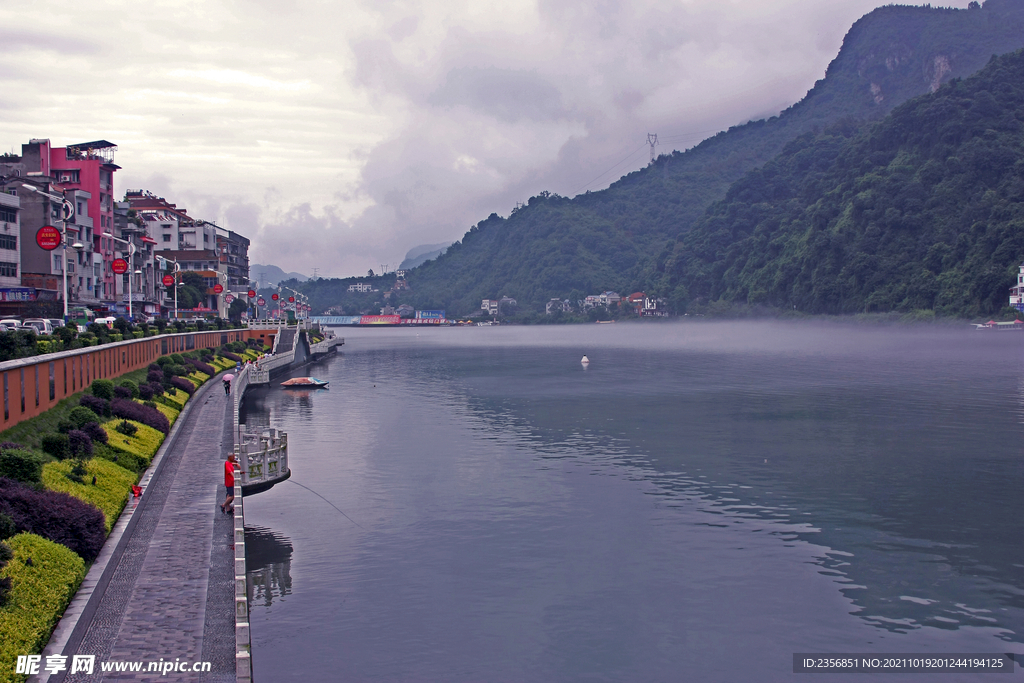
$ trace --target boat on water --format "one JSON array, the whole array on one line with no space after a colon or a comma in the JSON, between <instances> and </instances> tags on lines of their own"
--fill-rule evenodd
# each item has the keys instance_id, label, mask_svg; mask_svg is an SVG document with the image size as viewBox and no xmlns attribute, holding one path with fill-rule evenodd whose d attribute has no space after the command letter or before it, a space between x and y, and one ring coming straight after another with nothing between
<instances>
[{"instance_id":1,"label":"boat on water","mask_svg":"<svg viewBox=\"0 0 1024 683\"><path fill-rule=\"evenodd\" d=\"M329 388L329 382L313 377L300 377L296 378L293 378L281 383L281 386L292 388Z\"/></svg>"}]
</instances>

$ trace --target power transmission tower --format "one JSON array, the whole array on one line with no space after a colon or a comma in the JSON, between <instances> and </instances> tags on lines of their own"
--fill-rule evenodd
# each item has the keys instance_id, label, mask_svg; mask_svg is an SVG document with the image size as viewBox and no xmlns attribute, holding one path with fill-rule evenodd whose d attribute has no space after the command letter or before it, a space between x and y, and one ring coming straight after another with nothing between
<instances>
[{"instance_id":1,"label":"power transmission tower","mask_svg":"<svg viewBox=\"0 0 1024 683\"><path fill-rule=\"evenodd\" d=\"M318 278L318 274L319 268L313 268L313 271L311 279L313 280L317 280Z\"/></svg>"},{"instance_id":2,"label":"power transmission tower","mask_svg":"<svg viewBox=\"0 0 1024 683\"><path fill-rule=\"evenodd\" d=\"M650 132L647 136L647 141L650 146L650 163L653 164L656 158L656 152L655 148L658 143L658 138L657 134L650 134Z\"/></svg>"}]
</instances>

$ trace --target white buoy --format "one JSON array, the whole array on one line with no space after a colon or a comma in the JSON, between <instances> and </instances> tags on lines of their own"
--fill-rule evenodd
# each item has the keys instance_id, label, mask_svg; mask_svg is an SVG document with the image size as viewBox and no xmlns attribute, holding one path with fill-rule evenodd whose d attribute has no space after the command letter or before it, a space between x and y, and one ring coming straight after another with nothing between
<instances>
[{"instance_id":1,"label":"white buoy","mask_svg":"<svg viewBox=\"0 0 1024 683\"><path fill-rule=\"evenodd\" d=\"M588 357L584 355L581 360L581 364L585 365L589 365L590 361Z\"/></svg>"}]
</instances>

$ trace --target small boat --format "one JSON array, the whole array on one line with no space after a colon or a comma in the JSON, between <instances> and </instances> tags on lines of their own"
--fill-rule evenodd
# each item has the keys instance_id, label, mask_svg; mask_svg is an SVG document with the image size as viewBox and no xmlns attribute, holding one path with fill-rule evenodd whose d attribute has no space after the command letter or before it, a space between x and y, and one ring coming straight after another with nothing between
<instances>
[{"instance_id":1,"label":"small boat","mask_svg":"<svg viewBox=\"0 0 1024 683\"><path fill-rule=\"evenodd\" d=\"M581 360L581 364L585 366L589 365L590 361L586 354L584 355Z\"/></svg>"},{"instance_id":2,"label":"small boat","mask_svg":"<svg viewBox=\"0 0 1024 683\"><path fill-rule=\"evenodd\" d=\"M293 378L281 383L281 386L293 388L329 388L329 382L312 377L299 377L297 378Z\"/></svg>"}]
</instances>

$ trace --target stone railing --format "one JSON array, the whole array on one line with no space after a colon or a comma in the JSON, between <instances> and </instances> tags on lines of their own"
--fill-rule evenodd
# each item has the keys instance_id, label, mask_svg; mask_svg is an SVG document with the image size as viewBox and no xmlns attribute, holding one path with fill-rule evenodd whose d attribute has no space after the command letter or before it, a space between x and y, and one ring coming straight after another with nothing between
<instances>
[{"instance_id":1,"label":"stone railing","mask_svg":"<svg viewBox=\"0 0 1024 683\"><path fill-rule=\"evenodd\" d=\"M241 468L241 485L248 496L270 488L275 484L283 481L290 477L290 471L288 467L287 434L275 429L264 429L256 433L244 432L244 425L237 425L235 452Z\"/></svg>"},{"instance_id":2,"label":"stone railing","mask_svg":"<svg viewBox=\"0 0 1024 683\"><path fill-rule=\"evenodd\" d=\"M235 466L234 507L234 579L236 683L250 683L252 679L251 644L247 587L242 481L242 472L237 462Z\"/></svg>"},{"instance_id":3,"label":"stone railing","mask_svg":"<svg viewBox=\"0 0 1024 683\"><path fill-rule=\"evenodd\" d=\"M310 354L314 356L322 355L330 352L331 349L335 347L344 345L345 339L332 335L319 342L310 345Z\"/></svg>"}]
</instances>

